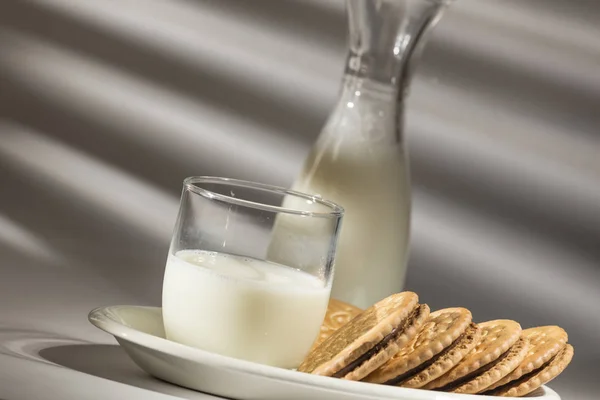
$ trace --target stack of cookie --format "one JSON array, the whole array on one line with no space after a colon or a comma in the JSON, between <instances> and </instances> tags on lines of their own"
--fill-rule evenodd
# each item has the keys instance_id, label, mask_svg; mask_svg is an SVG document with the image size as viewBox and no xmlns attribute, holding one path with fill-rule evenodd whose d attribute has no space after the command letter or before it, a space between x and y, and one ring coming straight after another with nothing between
<instances>
[{"instance_id":1,"label":"stack of cookie","mask_svg":"<svg viewBox=\"0 0 600 400\"><path fill-rule=\"evenodd\" d=\"M558 326L537 327L523 330L517 322L510 320L497 320L474 324L470 310L463 308L449 308L431 312L426 304L419 304L418 297L414 292L402 292L384 299L364 311L343 302L331 300L321 332L312 349L298 370L304 372L352 380L361 380L373 383L460 393L478 393L487 395L517 397L529 394L561 373L573 358L573 347L567 343L567 333Z\"/></svg>"}]
</instances>

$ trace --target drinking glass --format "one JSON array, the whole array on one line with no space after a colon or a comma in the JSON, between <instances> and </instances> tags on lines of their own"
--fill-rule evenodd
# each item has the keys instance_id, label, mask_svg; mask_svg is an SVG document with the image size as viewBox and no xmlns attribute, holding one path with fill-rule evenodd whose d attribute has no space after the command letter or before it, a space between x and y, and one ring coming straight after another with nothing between
<instances>
[{"instance_id":1,"label":"drinking glass","mask_svg":"<svg viewBox=\"0 0 600 400\"><path fill-rule=\"evenodd\" d=\"M343 208L319 197L268 185L232 179L211 177L191 177L184 180L179 211L170 247L164 276L162 300L164 327L169 340L228 356L285 368L294 368L299 365L317 336L327 308L333 277L337 238L343 216Z\"/></svg>"}]
</instances>

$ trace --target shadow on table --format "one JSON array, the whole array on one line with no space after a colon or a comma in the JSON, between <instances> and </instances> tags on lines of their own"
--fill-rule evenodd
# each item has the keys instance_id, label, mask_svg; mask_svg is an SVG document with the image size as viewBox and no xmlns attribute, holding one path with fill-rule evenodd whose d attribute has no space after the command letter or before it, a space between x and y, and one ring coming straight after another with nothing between
<instances>
[{"instance_id":1,"label":"shadow on table","mask_svg":"<svg viewBox=\"0 0 600 400\"><path fill-rule=\"evenodd\" d=\"M117 345L66 345L47 348L40 351L39 355L46 360L59 365L88 374L125 384L186 399L207 399L208 395L190 390L164 382L153 377L143 371L131 360L123 349Z\"/></svg>"}]
</instances>

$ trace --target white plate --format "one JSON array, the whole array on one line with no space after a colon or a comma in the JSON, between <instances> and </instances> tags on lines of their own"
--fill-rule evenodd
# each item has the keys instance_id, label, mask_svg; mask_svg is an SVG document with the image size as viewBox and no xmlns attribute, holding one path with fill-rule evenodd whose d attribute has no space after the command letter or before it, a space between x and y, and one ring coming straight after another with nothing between
<instances>
[{"instance_id":1,"label":"white plate","mask_svg":"<svg viewBox=\"0 0 600 400\"><path fill-rule=\"evenodd\" d=\"M89 316L90 322L99 328L113 335L137 365L150 374L163 380L192 389L220 396L244 400L257 399L272 400L342 399L449 400L478 400L497 398L486 396L451 394L425 390L411 389L344 380L313 375L254 363L223 356L176 343L165 339L161 309L152 307L130 306L113 306L93 310ZM551 389L545 387L537 392L536 400L560 400L559 396Z\"/></svg>"}]
</instances>

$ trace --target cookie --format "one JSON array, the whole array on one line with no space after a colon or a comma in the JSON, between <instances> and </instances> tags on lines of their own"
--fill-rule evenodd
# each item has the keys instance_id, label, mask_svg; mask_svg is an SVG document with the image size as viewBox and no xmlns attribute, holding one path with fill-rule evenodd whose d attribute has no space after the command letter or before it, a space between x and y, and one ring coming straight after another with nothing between
<instances>
[{"instance_id":1,"label":"cookie","mask_svg":"<svg viewBox=\"0 0 600 400\"><path fill-rule=\"evenodd\" d=\"M346 324L341 327L308 354L302 364L298 367L297 371L352 380L360 380L385 363L415 336L429 316L429 306L418 304L418 296L412 292L402 292L388 297L380 301L359 314Z\"/></svg>"},{"instance_id":2,"label":"cookie","mask_svg":"<svg viewBox=\"0 0 600 400\"><path fill-rule=\"evenodd\" d=\"M464 333L450 346L427 362L424 369L413 376L400 383L399 386L410 388L420 388L441 376L458 364L462 359L468 355L480 340L481 330L476 324L471 323Z\"/></svg>"},{"instance_id":3,"label":"cookie","mask_svg":"<svg viewBox=\"0 0 600 400\"><path fill-rule=\"evenodd\" d=\"M361 309L350 304L332 298L329 301L328 306L324 320L321 326L319 334L312 347L311 350L317 347L335 331L347 323L360 313L363 311Z\"/></svg>"},{"instance_id":4,"label":"cookie","mask_svg":"<svg viewBox=\"0 0 600 400\"><path fill-rule=\"evenodd\" d=\"M519 378L503 385L492 390L486 391L482 394L493 396L518 397L524 396L533 392L542 385L549 382L561 373L568 365L572 359L574 352L573 348L570 344L566 344L556 355L543 365L527 374L523 375Z\"/></svg>"},{"instance_id":5,"label":"cookie","mask_svg":"<svg viewBox=\"0 0 600 400\"><path fill-rule=\"evenodd\" d=\"M505 377L486 389L490 390L515 380L539 368L555 356L564 346L567 343L568 337L567 333L561 328L557 326L544 326L526 329L522 331L522 337L527 339L531 345L528 354L518 367Z\"/></svg>"},{"instance_id":6,"label":"cookie","mask_svg":"<svg viewBox=\"0 0 600 400\"><path fill-rule=\"evenodd\" d=\"M471 323L472 317L471 312L464 308L448 308L432 312L427 321L416 336L392 358L388 362L365 378L367 382L397 385L427 368L431 365L429 361L449 347L464 334Z\"/></svg>"},{"instance_id":7,"label":"cookie","mask_svg":"<svg viewBox=\"0 0 600 400\"><path fill-rule=\"evenodd\" d=\"M497 359L476 371L472 376L468 376L461 380L459 384L453 387L451 391L457 393L476 394L503 378L516 368L523 360L527 355L530 345L527 339L521 337L511 348Z\"/></svg>"},{"instance_id":8,"label":"cookie","mask_svg":"<svg viewBox=\"0 0 600 400\"><path fill-rule=\"evenodd\" d=\"M520 337L521 331L521 327L517 322L510 320L495 320L477 324L481 330L481 339L470 353L447 373L423 386L424 389L438 389L444 391L451 390L460 384L462 380L476 376L479 369L499 358L511 348L517 341Z\"/></svg>"}]
</instances>

